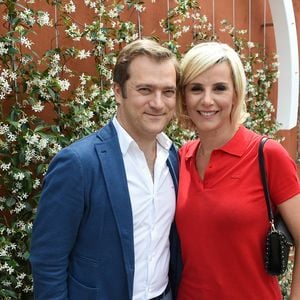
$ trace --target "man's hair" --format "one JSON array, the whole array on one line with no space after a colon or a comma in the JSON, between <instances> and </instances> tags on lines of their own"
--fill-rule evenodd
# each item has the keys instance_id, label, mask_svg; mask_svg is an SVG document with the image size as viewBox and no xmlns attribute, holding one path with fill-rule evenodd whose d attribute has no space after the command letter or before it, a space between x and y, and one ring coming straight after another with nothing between
<instances>
[{"instance_id":1,"label":"man's hair","mask_svg":"<svg viewBox=\"0 0 300 300\"><path fill-rule=\"evenodd\" d=\"M120 52L117 59L113 72L113 81L121 86L122 95L125 99L127 95L125 85L126 81L130 78L129 69L130 64L136 57L141 56L145 56L155 60L155 61L160 62L170 60L173 62L176 74L176 85L179 84L180 77L180 73L179 64L175 55L168 49L162 46L157 42L153 40L147 39L141 39L134 41L124 47Z\"/></svg>"},{"instance_id":2,"label":"man's hair","mask_svg":"<svg viewBox=\"0 0 300 300\"><path fill-rule=\"evenodd\" d=\"M181 76L179 101L177 103L177 109L181 125L187 128L196 129L187 112L184 94L185 87L195 78L207 70L215 65L223 62L227 62L231 70L232 79L236 96L236 101L234 104L231 114L231 121L234 125L238 125L244 122L248 115L246 109L245 99L246 93L246 78L243 66L240 58L237 52L227 44L215 42L205 42L197 45L192 48L186 53L181 62Z\"/></svg>"}]
</instances>

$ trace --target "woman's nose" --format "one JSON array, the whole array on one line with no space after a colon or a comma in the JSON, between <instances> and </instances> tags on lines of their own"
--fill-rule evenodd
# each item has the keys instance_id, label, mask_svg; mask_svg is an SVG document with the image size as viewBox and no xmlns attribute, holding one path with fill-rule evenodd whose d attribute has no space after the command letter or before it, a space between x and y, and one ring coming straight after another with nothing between
<instances>
[{"instance_id":1,"label":"woman's nose","mask_svg":"<svg viewBox=\"0 0 300 300\"><path fill-rule=\"evenodd\" d=\"M212 95L210 91L205 91L203 94L201 101L202 101L202 104L207 105L211 105L213 102Z\"/></svg>"}]
</instances>

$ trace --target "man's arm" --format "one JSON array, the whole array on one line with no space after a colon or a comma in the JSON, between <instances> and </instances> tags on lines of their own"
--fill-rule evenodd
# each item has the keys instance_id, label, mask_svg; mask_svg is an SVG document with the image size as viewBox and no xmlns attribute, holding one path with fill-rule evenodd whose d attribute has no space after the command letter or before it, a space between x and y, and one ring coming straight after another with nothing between
<instances>
[{"instance_id":1,"label":"man's arm","mask_svg":"<svg viewBox=\"0 0 300 300\"><path fill-rule=\"evenodd\" d=\"M78 229L83 212L84 204L84 181L82 167L78 158L69 148L62 150L53 160L50 165L44 181L42 194L33 228L30 258L34 283L34 294L36 300L45 300L49 299L54 300L68 299L68 289L67 287L69 256L75 242Z\"/></svg>"}]
</instances>

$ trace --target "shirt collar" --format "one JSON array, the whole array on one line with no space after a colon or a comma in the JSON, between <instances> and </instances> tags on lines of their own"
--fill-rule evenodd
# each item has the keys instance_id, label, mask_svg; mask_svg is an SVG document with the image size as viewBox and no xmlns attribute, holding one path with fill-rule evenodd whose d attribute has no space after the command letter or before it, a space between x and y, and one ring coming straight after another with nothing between
<instances>
[{"instance_id":1,"label":"shirt collar","mask_svg":"<svg viewBox=\"0 0 300 300\"><path fill-rule=\"evenodd\" d=\"M251 137L250 131L247 129L242 125L241 125L238 130L232 138L232 139L227 142L227 143L217 150L226 152L232 155L238 156L242 156L245 152L247 149L248 144ZM185 156L186 158L190 158L196 155L196 152L201 141L199 139L198 141L193 143L189 148Z\"/></svg>"},{"instance_id":2,"label":"shirt collar","mask_svg":"<svg viewBox=\"0 0 300 300\"><path fill-rule=\"evenodd\" d=\"M247 149L249 141L251 137L250 131L247 129L242 125L241 125L238 130L235 134L232 139L228 141L225 145L224 145L219 149L221 150L235 156L241 156L244 154Z\"/></svg>"},{"instance_id":3,"label":"shirt collar","mask_svg":"<svg viewBox=\"0 0 300 300\"><path fill-rule=\"evenodd\" d=\"M118 121L116 117L115 115L112 121L115 128L117 132L118 137L121 151L123 155L127 152L131 144L136 144L135 140L133 139L121 125ZM165 133L162 132L157 135L156 139L160 146L164 148L165 150L169 150L171 148L172 142Z\"/></svg>"}]
</instances>

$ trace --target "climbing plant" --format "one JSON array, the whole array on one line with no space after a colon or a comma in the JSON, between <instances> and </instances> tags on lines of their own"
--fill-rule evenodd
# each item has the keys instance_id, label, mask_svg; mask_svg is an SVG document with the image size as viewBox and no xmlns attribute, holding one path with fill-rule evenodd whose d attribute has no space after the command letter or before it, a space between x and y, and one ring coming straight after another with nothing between
<instances>
[{"instance_id":1,"label":"climbing plant","mask_svg":"<svg viewBox=\"0 0 300 300\"><path fill-rule=\"evenodd\" d=\"M143 36L143 24L134 22L125 16L134 14L138 17L148 9L144 1L132 0L117 1L89 0L84 1L85 8L92 17L87 23L83 24L77 20L77 7L74 1L45 1L43 10L34 0L0 0L1 21L3 26L0 32L0 227L0 299L32 299L32 280L29 261L29 249L31 230L41 190L41 183L50 160L61 148L82 137L100 128L113 116L116 108L111 88L112 78L112 69L118 53L123 45ZM238 30L224 20L219 27L219 33L228 34L232 39L232 44L241 55L248 78L248 104L249 117L245 125L256 131L275 137L278 126L272 117L273 107L269 98L270 90L277 77L276 57L265 57L259 45L247 42L244 30ZM179 60L190 46L205 40L220 40L217 34L212 32L212 26L207 18L202 12L197 0L181 0L173 7L168 9L166 17L157 24L157 30L162 32L161 37L153 36L176 54ZM41 54L36 52L36 32L47 35L50 31L55 33L55 45ZM178 146L187 140L193 138L196 134L180 129L175 120L168 128L168 133ZM90 73L78 71L75 67L77 62L83 61L95 67ZM181 45L181 39L188 36L190 40L189 44ZM160 1L152 1L152 5L161 6ZM65 43L60 42L63 34Z\"/></svg>"}]
</instances>

